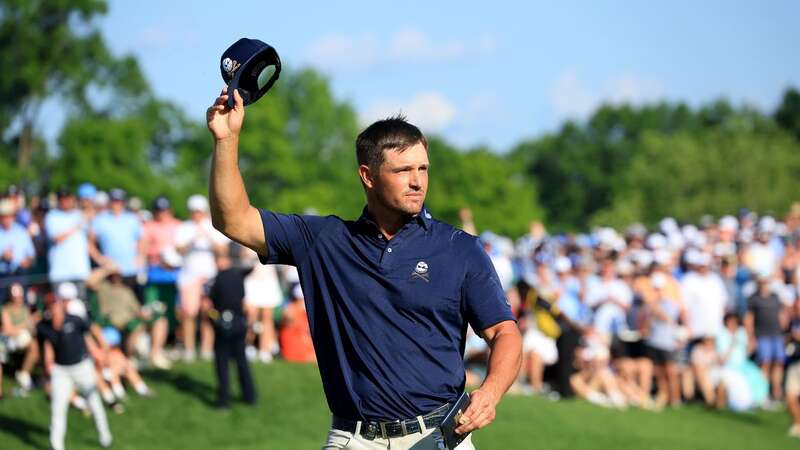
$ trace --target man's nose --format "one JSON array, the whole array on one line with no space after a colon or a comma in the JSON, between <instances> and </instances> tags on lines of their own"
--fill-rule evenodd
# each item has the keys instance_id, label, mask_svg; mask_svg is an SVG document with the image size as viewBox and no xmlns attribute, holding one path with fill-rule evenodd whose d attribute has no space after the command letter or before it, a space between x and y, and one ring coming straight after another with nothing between
<instances>
[{"instance_id":1,"label":"man's nose","mask_svg":"<svg viewBox=\"0 0 800 450\"><path fill-rule=\"evenodd\" d=\"M412 170L411 175L409 179L409 187L410 187L416 190L421 188L421 178L420 171L418 170Z\"/></svg>"}]
</instances>

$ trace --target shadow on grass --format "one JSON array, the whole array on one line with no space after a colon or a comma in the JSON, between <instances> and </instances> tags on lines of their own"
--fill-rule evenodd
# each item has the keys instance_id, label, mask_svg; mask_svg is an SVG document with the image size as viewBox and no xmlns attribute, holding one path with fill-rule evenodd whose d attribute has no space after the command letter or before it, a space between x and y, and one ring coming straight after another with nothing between
<instances>
[{"instance_id":1,"label":"shadow on grass","mask_svg":"<svg viewBox=\"0 0 800 450\"><path fill-rule=\"evenodd\" d=\"M49 433L48 429L40 425L15 417L0 415L0 437L4 434L13 435L20 441L34 448L46 448ZM40 439L43 435L44 439Z\"/></svg>"},{"instance_id":2,"label":"shadow on grass","mask_svg":"<svg viewBox=\"0 0 800 450\"><path fill-rule=\"evenodd\" d=\"M177 373L169 371L154 371L146 373L145 378L161 383L172 385L178 390L190 396L198 399L207 406L212 407L215 405L216 387L208 383L193 378L183 373Z\"/></svg>"}]
</instances>

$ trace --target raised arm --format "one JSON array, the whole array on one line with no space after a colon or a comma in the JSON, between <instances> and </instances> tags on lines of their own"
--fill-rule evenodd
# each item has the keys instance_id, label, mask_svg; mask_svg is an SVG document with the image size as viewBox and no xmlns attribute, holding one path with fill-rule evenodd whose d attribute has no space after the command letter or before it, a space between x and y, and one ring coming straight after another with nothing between
<instances>
[{"instance_id":1,"label":"raised arm","mask_svg":"<svg viewBox=\"0 0 800 450\"><path fill-rule=\"evenodd\" d=\"M209 195L211 216L214 227L231 239L255 251L263 256L267 256L267 247L260 213L250 203L238 165L238 142L244 116L244 105L238 91L234 91L235 106L231 108L225 106L228 98L227 88L223 88L221 94L207 111L207 125L214 139L214 151L210 176Z\"/></svg>"}]
</instances>

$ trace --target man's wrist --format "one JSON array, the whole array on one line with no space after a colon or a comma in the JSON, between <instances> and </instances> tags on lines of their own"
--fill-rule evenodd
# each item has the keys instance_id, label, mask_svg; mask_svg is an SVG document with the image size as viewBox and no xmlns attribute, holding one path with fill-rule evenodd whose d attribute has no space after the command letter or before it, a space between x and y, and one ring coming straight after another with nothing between
<instances>
[{"instance_id":1,"label":"man's wrist","mask_svg":"<svg viewBox=\"0 0 800 450\"><path fill-rule=\"evenodd\" d=\"M231 133L230 135L222 138L215 138L215 145L218 147L222 146L226 146L238 143L239 137L239 133Z\"/></svg>"},{"instance_id":2,"label":"man's wrist","mask_svg":"<svg viewBox=\"0 0 800 450\"><path fill-rule=\"evenodd\" d=\"M494 383L485 381L478 389L480 391L488 395L491 399L494 405L498 404L503 393L501 389Z\"/></svg>"}]
</instances>

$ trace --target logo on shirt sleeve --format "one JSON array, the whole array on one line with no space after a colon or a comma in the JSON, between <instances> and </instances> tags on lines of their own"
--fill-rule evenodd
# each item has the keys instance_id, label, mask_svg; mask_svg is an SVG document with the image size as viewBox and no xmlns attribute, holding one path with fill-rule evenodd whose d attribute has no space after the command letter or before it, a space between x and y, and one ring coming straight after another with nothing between
<instances>
[{"instance_id":1,"label":"logo on shirt sleeve","mask_svg":"<svg viewBox=\"0 0 800 450\"><path fill-rule=\"evenodd\" d=\"M428 264L423 261L419 261L416 265L414 270L411 274L411 279L417 278L421 279L429 283Z\"/></svg>"}]
</instances>

